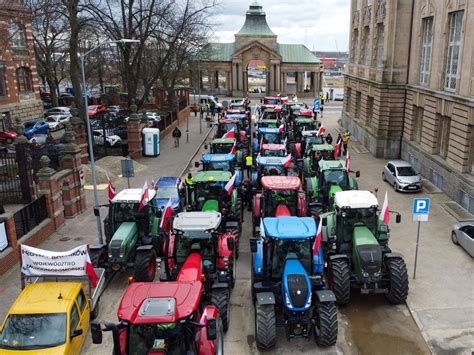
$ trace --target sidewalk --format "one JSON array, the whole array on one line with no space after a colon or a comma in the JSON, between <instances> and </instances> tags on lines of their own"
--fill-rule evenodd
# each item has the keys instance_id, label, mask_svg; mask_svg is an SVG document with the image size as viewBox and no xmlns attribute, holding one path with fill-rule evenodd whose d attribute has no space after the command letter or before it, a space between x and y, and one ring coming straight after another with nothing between
<instances>
[{"instance_id":1,"label":"sidewalk","mask_svg":"<svg viewBox=\"0 0 474 355\"><path fill-rule=\"evenodd\" d=\"M189 118L189 143L186 143L186 120L182 121L179 126L182 133L179 148L175 148L173 139L170 134L163 138L160 143L160 155L156 158L144 157L138 161L143 165L147 165L147 169L130 179L130 187L141 188L147 179L149 183L161 176L179 176L197 150L211 129L207 127L206 121L202 120L202 134L199 134L199 118L192 115ZM96 219L93 214L94 199L92 190L85 189L88 210L73 219L66 220L65 225L41 244L39 248L51 250L64 251L85 243L94 244L98 243ZM2 320L20 291L20 273L19 264L12 265L12 269L0 278L0 319ZM127 187L127 179L122 178L115 182L117 192ZM100 205L107 203L107 190L99 190ZM101 209L101 220L106 216L106 209Z\"/></svg>"}]
</instances>

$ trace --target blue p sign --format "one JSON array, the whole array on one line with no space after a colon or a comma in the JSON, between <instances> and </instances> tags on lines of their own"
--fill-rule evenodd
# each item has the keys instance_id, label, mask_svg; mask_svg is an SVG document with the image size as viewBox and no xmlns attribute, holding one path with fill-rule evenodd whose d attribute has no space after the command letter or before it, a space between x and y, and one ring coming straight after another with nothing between
<instances>
[{"instance_id":1,"label":"blue p sign","mask_svg":"<svg viewBox=\"0 0 474 355\"><path fill-rule=\"evenodd\" d=\"M413 208L413 214L428 214L429 212L430 203L430 199L428 198L416 198L414 199Z\"/></svg>"}]
</instances>

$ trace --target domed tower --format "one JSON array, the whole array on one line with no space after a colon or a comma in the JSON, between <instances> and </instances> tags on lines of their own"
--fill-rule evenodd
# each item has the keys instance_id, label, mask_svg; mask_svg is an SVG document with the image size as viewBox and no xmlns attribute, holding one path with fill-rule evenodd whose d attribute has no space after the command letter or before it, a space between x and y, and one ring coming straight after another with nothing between
<instances>
[{"instance_id":1,"label":"domed tower","mask_svg":"<svg viewBox=\"0 0 474 355\"><path fill-rule=\"evenodd\" d=\"M246 17L245 22L241 29L235 35L235 44L236 50L244 47L254 41L258 41L262 43L273 50L278 51L277 42L277 36L269 27L266 20L266 14L261 5L256 1L249 6L249 9L246 13Z\"/></svg>"}]
</instances>

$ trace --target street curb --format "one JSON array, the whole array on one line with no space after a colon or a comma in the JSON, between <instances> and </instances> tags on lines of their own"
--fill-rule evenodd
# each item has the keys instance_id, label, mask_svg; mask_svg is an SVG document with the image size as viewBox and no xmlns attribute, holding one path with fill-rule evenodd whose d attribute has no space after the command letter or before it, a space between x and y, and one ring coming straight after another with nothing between
<instances>
[{"instance_id":1,"label":"street curb","mask_svg":"<svg viewBox=\"0 0 474 355\"><path fill-rule=\"evenodd\" d=\"M411 308L408 298L405 304L411 316L419 330L425 343L431 354L435 354L435 350L431 345L426 334L425 333L422 323L418 316L415 312L417 312L415 310Z\"/></svg>"},{"instance_id":2,"label":"street curb","mask_svg":"<svg viewBox=\"0 0 474 355\"><path fill-rule=\"evenodd\" d=\"M209 130L202 141L197 148L195 152L191 157L180 174L179 177L182 177L188 169L194 159L201 149L201 148L204 144L208 138L211 132L213 131L214 127L213 125L213 127L209 129Z\"/></svg>"}]
</instances>

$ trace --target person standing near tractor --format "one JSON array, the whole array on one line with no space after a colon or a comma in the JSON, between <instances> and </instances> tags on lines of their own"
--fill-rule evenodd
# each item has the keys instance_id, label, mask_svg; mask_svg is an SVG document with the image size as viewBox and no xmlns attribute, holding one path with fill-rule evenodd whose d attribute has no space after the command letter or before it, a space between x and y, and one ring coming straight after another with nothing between
<instances>
[{"instance_id":1,"label":"person standing near tractor","mask_svg":"<svg viewBox=\"0 0 474 355\"><path fill-rule=\"evenodd\" d=\"M181 136L181 132L178 127L175 127L175 128L172 133L172 137L174 138L174 145L175 147L179 147L179 140Z\"/></svg>"},{"instance_id":2,"label":"person standing near tractor","mask_svg":"<svg viewBox=\"0 0 474 355\"><path fill-rule=\"evenodd\" d=\"M244 190L244 205L248 206L247 207L247 211L251 211L252 209L252 184L250 180L248 179L246 179L243 184Z\"/></svg>"},{"instance_id":3,"label":"person standing near tractor","mask_svg":"<svg viewBox=\"0 0 474 355\"><path fill-rule=\"evenodd\" d=\"M245 159L245 165L247 173L247 178L250 179L251 171L251 169L253 165L253 157L252 155L248 155Z\"/></svg>"},{"instance_id":4,"label":"person standing near tractor","mask_svg":"<svg viewBox=\"0 0 474 355\"><path fill-rule=\"evenodd\" d=\"M345 155L347 155L347 151L350 138L350 134L348 130L344 130L346 131L343 134L342 139L344 152L342 153Z\"/></svg>"}]
</instances>

